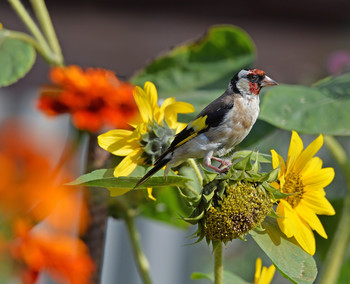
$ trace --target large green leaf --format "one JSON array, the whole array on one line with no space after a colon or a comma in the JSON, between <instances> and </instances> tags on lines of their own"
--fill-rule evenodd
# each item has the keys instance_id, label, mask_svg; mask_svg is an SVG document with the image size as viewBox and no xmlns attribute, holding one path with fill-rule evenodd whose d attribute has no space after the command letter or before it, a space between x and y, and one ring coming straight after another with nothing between
<instances>
[{"instance_id":1,"label":"large green leaf","mask_svg":"<svg viewBox=\"0 0 350 284\"><path fill-rule=\"evenodd\" d=\"M284 85L273 87L263 96L263 100L261 106L261 110L259 118L279 128L290 130L295 130L302 133L311 134L317 134L321 133L331 135L350 135L350 74L346 74L336 77L330 77L320 81L311 87Z\"/></svg>"},{"instance_id":2,"label":"large green leaf","mask_svg":"<svg viewBox=\"0 0 350 284\"><path fill-rule=\"evenodd\" d=\"M7 86L15 82L19 79L23 77L29 72L33 65L35 61L36 55L35 49L29 44L19 40L6 37L6 30L0 30L0 87Z\"/></svg>"},{"instance_id":3,"label":"large green leaf","mask_svg":"<svg viewBox=\"0 0 350 284\"><path fill-rule=\"evenodd\" d=\"M224 271L223 274L223 283L226 284L233 284L231 283L238 284L247 284L249 283L238 276L228 271ZM196 272L195 272L191 274L191 279L196 280L206 279L213 283L214 283L214 275L213 273L207 274Z\"/></svg>"},{"instance_id":4,"label":"large green leaf","mask_svg":"<svg viewBox=\"0 0 350 284\"><path fill-rule=\"evenodd\" d=\"M248 34L242 30L234 26L228 25L221 25L210 28L206 35L192 43L189 43L176 47L166 54L157 58L133 77L132 82L139 85L143 85L146 80L154 82L161 93L173 94L188 90L203 88L220 80L225 79L227 85L233 75L239 70L252 64L255 58L255 46Z\"/></svg>"},{"instance_id":5,"label":"large green leaf","mask_svg":"<svg viewBox=\"0 0 350 284\"><path fill-rule=\"evenodd\" d=\"M138 181L142 178L146 171L141 169L144 167L139 166L136 171L132 176L122 177L115 178L113 174L114 169L101 169L93 171L87 174L82 175L72 182L68 183L68 185L81 185L93 187L104 187L108 188L129 189L134 187ZM161 170L154 175L146 182L138 187L138 189L143 189L149 187L181 186L185 186L185 185L190 179L170 173L165 180L164 177L164 172L165 171Z\"/></svg>"},{"instance_id":6,"label":"large green leaf","mask_svg":"<svg viewBox=\"0 0 350 284\"><path fill-rule=\"evenodd\" d=\"M279 228L276 219L269 217L268 216L262 224L262 227L266 230L262 231L255 230L250 232L250 234L255 241L270 259L283 276L289 279L294 283L304 284L309 283L313 283L317 275L317 269L316 264L312 256L307 253L297 245L290 240L286 238Z\"/></svg>"}]
</instances>

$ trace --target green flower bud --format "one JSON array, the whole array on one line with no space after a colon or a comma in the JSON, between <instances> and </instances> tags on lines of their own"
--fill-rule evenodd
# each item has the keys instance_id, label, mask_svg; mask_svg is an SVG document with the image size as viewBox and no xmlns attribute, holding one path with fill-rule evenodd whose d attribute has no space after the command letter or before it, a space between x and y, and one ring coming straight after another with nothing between
<instances>
[{"instance_id":1,"label":"green flower bud","mask_svg":"<svg viewBox=\"0 0 350 284\"><path fill-rule=\"evenodd\" d=\"M144 150L142 157L146 163L144 164L153 165L157 158L167 149L171 142L171 141L175 134L174 130L169 128L165 121L161 126L156 123L150 124L148 126L148 132L142 135L142 139L140 143Z\"/></svg>"}]
</instances>

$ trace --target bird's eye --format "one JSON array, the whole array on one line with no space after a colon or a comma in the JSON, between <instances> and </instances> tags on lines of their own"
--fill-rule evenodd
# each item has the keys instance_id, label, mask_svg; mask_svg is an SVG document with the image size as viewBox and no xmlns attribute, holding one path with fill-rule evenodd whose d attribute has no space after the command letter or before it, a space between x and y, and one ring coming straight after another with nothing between
<instances>
[{"instance_id":1,"label":"bird's eye","mask_svg":"<svg viewBox=\"0 0 350 284\"><path fill-rule=\"evenodd\" d=\"M254 74L250 74L252 75L249 75L249 80L253 83L254 83L258 82L259 78L259 76Z\"/></svg>"}]
</instances>

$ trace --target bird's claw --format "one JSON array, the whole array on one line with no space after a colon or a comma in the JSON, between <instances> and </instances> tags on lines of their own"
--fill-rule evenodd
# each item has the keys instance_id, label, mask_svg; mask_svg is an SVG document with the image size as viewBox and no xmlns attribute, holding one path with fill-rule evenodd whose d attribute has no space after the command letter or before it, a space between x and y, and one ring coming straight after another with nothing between
<instances>
[{"instance_id":1,"label":"bird's claw","mask_svg":"<svg viewBox=\"0 0 350 284\"><path fill-rule=\"evenodd\" d=\"M217 167L210 164L206 165L217 172L221 174L221 173L228 172L230 167L231 167L232 163L229 161L215 157L212 157L212 159L219 162L221 166Z\"/></svg>"},{"instance_id":2,"label":"bird's claw","mask_svg":"<svg viewBox=\"0 0 350 284\"><path fill-rule=\"evenodd\" d=\"M220 164L220 168L226 166L224 167L228 167L228 168L232 166L232 163L229 161L215 157L212 157L212 159L219 162Z\"/></svg>"}]
</instances>

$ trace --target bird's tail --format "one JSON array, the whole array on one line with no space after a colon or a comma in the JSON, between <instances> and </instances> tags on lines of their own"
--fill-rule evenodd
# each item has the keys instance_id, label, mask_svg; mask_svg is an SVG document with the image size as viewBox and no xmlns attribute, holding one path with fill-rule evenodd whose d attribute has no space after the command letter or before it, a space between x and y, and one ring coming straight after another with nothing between
<instances>
[{"instance_id":1,"label":"bird's tail","mask_svg":"<svg viewBox=\"0 0 350 284\"><path fill-rule=\"evenodd\" d=\"M134 189L136 188L145 182L153 175L166 165L171 159L166 156L164 158L158 159L154 165L154 167L145 174L137 183L134 188Z\"/></svg>"}]
</instances>

